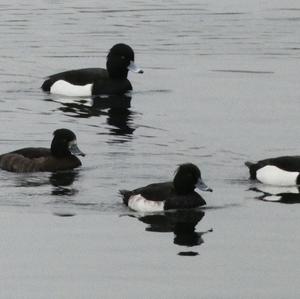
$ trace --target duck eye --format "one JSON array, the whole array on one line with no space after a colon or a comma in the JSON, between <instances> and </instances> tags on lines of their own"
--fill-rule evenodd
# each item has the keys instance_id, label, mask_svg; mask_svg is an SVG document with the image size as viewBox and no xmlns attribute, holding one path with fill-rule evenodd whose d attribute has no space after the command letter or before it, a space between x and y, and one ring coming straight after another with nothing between
<instances>
[{"instance_id":1,"label":"duck eye","mask_svg":"<svg viewBox=\"0 0 300 299\"><path fill-rule=\"evenodd\" d=\"M126 56L121 56L121 60L122 58L124 61L125 57Z\"/></svg>"}]
</instances>

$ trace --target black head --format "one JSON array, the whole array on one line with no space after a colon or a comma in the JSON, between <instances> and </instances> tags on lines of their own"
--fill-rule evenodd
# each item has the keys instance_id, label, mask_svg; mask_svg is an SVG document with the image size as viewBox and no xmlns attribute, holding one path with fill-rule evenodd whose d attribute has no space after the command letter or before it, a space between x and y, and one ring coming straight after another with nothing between
<instances>
[{"instance_id":1,"label":"black head","mask_svg":"<svg viewBox=\"0 0 300 299\"><path fill-rule=\"evenodd\" d=\"M115 78L122 79L127 78L128 73L128 69L134 72L143 73L143 71L137 67L134 63L134 52L131 47L125 44L120 43L115 45L111 48L107 57L107 62L106 64L107 70L111 78Z\"/></svg>"},{"instance_id":2,"label":"black head","mask_svg":"<svg viewBox=\"0 0 300 299\"><path fill-rule=\"evenodd\" d=\"M204 191L212 191L212 189L208 188L203 182L201 177L201 173L198 167L195 165L191 163L184 163L186 164L181 164L176 171L176 173L173 181L176 193L179 194L187 194L193 192L196 187Z\"/></svg>"},{"instance_id":3,"label":"black head","mask_svg":"<svg viewBox=\"0 0 300 299\"><path fill-rule=\"evenodd\" d=\"M51 145L51 152L53 156L60 158L69 156L74 155L79 155L84 156L85 154L81 152L77 146L76 137L76 136L71 130L65 129L57 129L53 134L54 136Z\"/></svg>"}]
</instances>

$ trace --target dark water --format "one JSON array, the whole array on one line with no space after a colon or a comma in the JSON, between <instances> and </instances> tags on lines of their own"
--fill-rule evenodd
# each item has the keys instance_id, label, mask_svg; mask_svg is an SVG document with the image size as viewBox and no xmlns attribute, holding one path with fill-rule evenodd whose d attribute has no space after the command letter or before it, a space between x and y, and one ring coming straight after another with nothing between
<instances>
[{"instance_id":1,"label":"dark water","mask_svg":"<svg viewBox=\"0 0 300 299\"><path fill-rule=\"evenodd\" d=\"M5 1L0 4L1 17L0 78L1 153L27 146L48 146L55 129L65 127L76 132L79 146L88 155L82 159L83 168L63 174L16 174L0 171L1 249L0 254L2 298L142 298L298 298L300 294L298 285L300 238L298 234L300 205L260 201L262 193L250 190L261 186L249 182L244 161L285 154L298 154L299 117L300 5L299 1L227 1L166 1L154 4L149 1L37 1ZM123 109L108 108L106 100L92 104L91 99L72 99L44 94L39 88L46 75L73 68L104 66L108 49L117 42L129 43L136 51L136 61L146 72L142 75L129 74L134 90L131 101L125 100ZM204 194L208 207L191 215L167 215L147 216L132 214L121 204L117 189L136 187L172 177L177 164L188 161L199 165L207 184L215 190L212 194Z\"/></svg>"}]
</instances>

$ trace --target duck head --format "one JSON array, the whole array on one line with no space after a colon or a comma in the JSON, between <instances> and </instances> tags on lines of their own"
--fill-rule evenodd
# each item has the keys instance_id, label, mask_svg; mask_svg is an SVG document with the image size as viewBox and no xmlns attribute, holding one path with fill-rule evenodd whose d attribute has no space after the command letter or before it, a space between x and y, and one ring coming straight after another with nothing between
<instances>
[{"instance_id":1,"label":"duck head","mask_svg":"<svg viewBox=\"0 0 300 299\"><path fill-rule=\"evenodd\" d=\"M78 148L77 143L76 136L71 130L65 129L56 129L53 134L54 136L51 145L51 152L54 156L59 158L68 156L72 155L85 156L85 154Z\"/></svg>"},{"instance_id":2,"label":"duck head","mask_svg":"<svg viewBox=\"0 0 300 299\"><path fill-rule=\"evenodd\" d=\"M191 163L184 163L186 164L181 164L176 171L175 176L173 181L175 190L179 194L187 194L194 191L195 187L203 191L207 191L212 192L212 189L207 186L203 181L201 177L201 173L199 168L195 165Z\"/></svg>"}]
</instances>

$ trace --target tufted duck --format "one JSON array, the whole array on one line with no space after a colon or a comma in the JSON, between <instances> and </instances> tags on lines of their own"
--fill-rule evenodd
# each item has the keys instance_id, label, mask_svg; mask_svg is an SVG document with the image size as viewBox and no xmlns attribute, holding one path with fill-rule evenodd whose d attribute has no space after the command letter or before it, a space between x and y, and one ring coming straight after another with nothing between
<instances>
[{"instance_id":1,"label":"tufted duck","mask_svg":"<svg viewBox=\"0 0 300 299\"><path fill-rule=\"evenodd\" d=\"M125 190L120 190L120 193L123 197L123 203L133 210L141 212L154 212L172 209L182 209L195 208L206 204L205 200L200 195L193 190L197 188L204 191L213 191L206 186L202 180L200 171L198 167L190 162L179 166L174 177L173 182L167 182L151 184L131 191Z\"/></svg>"},{"instance_id":2,"label":"tufted duck","mask_svg":"<svg viewBox=\"0 0 300 299\"><path fill-rule=\"evenodd\" d=\"M84 156L77 146L75 133L67 129L59 129L53 132L54 135L50 149L46 148L38 148L34 147L24 148L15 151L0 155L0 168L4 170L15 172L28 172L49 171L51 172L63 170L69 170L81 166L81 161L74 155L79 155Z\"/></svg>"},{"instance_id":3,"label":"tufted duck","mask_svg":"<svg viewBox=\"0 0 300 299\"><path fill-rule=\"evenodd\" d=\"M100 68L89 68L66 71L49 76L45 82L41 85L42 90L55 94L58 94L68 96L79 96L104 95L123 94L133 89L130 82L127 78L128 72L129 70L137 73L143 73L143 71L134 64L134 52L130 46L121 43L113 46L108 53L106 65L106 69Z\"/></svg>"}]
</instances>

